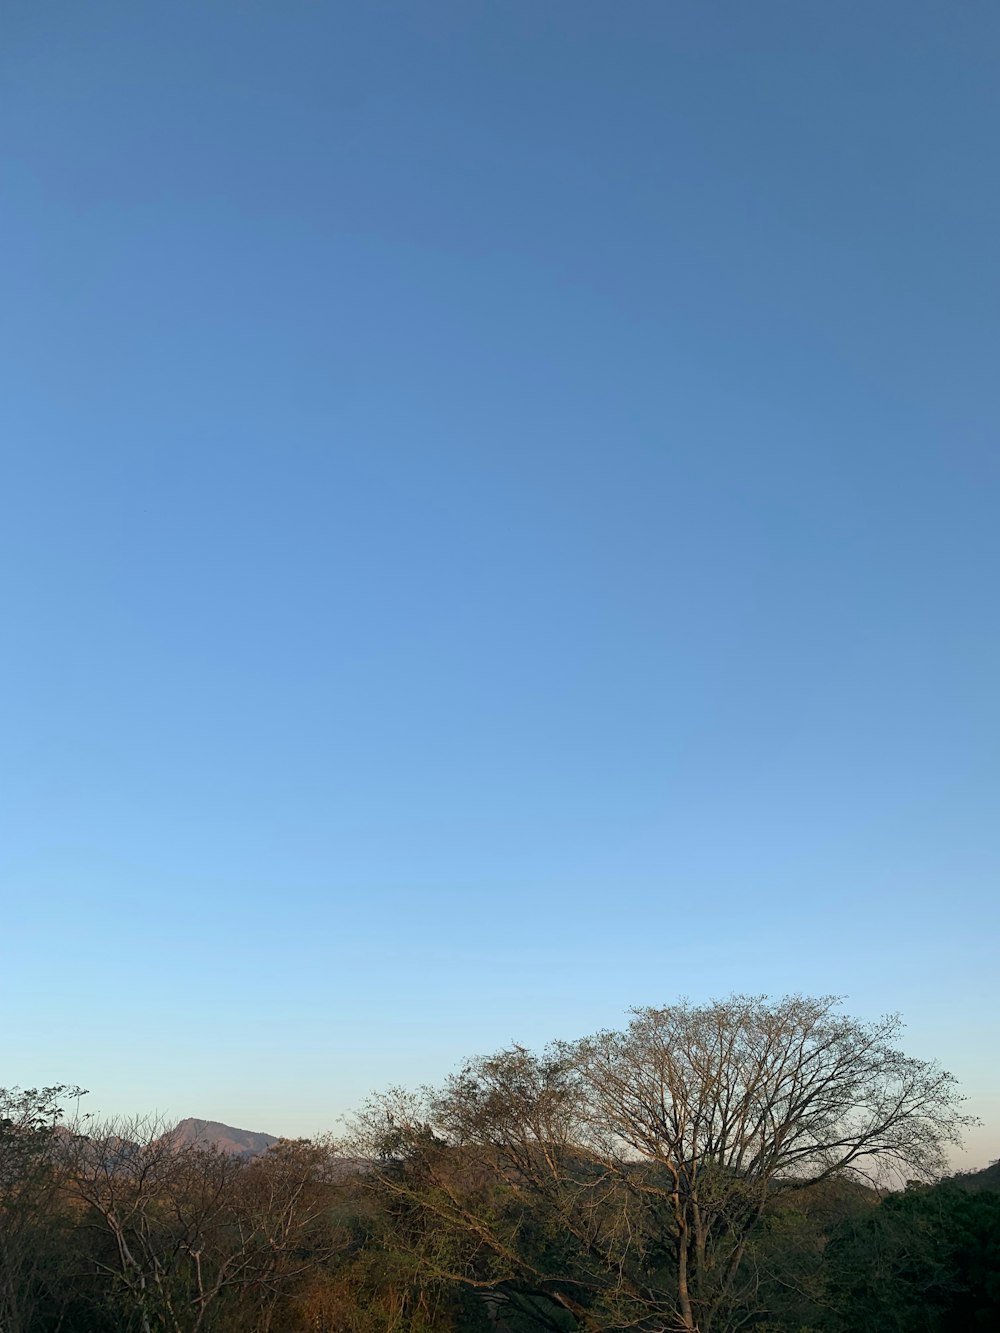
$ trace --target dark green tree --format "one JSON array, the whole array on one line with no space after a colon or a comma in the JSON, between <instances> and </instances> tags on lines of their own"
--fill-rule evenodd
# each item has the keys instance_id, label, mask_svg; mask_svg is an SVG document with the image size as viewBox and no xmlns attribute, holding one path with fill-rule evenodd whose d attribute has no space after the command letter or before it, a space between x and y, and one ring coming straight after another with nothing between
<instances>
[{"instance_id":1,"label":"dark green tree","mask_svg":"<svg viewBox=\"0 0 1000 1333\"><path fill-rule=\"evenodd\" d=\"M826 1254L826 1278L831 1308L830 1326L839 1333L964 1333L1000 1329L1000 1192L964 1190L951 1181L932 1187L915 1185L891 1197L864 1219L845 1224L834 1234Z\"/></svg>"},{"instance_id":2,"label":"dark green tree","mask_svg":"<svg viewBox=\"0 0 1000 1333\"><path fill-rule=\"evenodd\" d=\"M61 1223L59 1200L59 1152L62 1142L59 1126L65 1102L84 1096L83 1089L62 1085L42 1088L0 1089L0 1328L5 1333L27 1333L47 1309L51 1312L58 1300L61 1266L66 1246Z\"/></svg>"}]
</instances>

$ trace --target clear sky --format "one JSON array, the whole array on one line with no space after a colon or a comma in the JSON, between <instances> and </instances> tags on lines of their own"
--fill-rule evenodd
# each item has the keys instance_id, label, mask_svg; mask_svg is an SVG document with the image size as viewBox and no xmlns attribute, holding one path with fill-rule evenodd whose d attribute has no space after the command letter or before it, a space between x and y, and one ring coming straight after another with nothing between
<instances>
[{"instance_id":1,"label":"clear sky","mask_svg":"<svg viewBox=\"0 0 1000 1333\"><path fill-rule=\"evenodd\" d=\"M909 1049L953 1068L986 1121L966 1164L1000 1155L996 972L1000 851L1000 449L998 445L1000 10L993 4L508 0L11 3L0 15L2 450L1 1084L79 1080L99 1111L155 1109L287 1134L326 1128L374 1087L440 1079L467 1055L620 1023L628 1006L743 991L843 993L860 1016L902 1010Z\"/></svg>"}]
</instances>

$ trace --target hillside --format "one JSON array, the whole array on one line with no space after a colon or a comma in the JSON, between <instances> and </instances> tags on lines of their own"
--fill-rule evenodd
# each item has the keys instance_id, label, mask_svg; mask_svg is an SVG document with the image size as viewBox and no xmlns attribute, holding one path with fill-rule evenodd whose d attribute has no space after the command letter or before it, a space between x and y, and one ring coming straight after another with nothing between
<instances>
[{"instance_id":1,"label":"hillside","mask_svg":"<svg viewBox=\"0 0 1000 1333\"><path fill-rule=\"evenodd\" d=\"M194 1118L186 1118L178 1123L170 1132L169 1136L177 1147L193 1145L211 1146L221 1151L240 1156L253 1156L263 1152L278 1141L278 1136L236 1128L219 1122Z\"/></svg>"},{"instance_id":2,"label":"hillside","mask_svg":"<svg viewBox=\"0 0 1000 1333\"><path fill-rule=\"evenodd\" d=\"M963 1189L970 1191L1000 1191L1000 1158L981 1170L960 1173L951 1178L951 1182Z\"/></svg>"}]
</instances>

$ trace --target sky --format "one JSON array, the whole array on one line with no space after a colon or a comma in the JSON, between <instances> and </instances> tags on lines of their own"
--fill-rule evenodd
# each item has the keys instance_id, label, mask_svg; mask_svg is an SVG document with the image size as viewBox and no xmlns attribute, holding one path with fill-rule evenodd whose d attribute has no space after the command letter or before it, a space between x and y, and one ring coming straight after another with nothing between
<instances>
[{"instance_id":1,"label":"sky","mask_svg":"<svg viewBox=\"0 0 1000 1333\"><path fill-rule=\"evenodd\" d=\"M1000 560L998 10L994 4L531 0L8 3L0 11L0 458L0 895L0 1085L82 1083L93 1111L197 1116L286 1135L333 1128L374 1089L442 1080L468 1056L622 1024L630 1006L742 993L838 993L860 1018L902 1012L906 1050L952 1069L980 1117L964 1166L1000 1156L996 966L1000 872Z\"/></svg>"}]
</instances>

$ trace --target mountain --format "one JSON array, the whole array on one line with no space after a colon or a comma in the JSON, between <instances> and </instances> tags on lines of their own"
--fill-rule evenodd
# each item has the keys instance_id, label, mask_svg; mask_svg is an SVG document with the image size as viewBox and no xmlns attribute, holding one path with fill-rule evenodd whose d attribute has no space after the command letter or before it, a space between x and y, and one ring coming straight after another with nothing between
<instances>
[{"instance_id":1,"label":"mountain","mask_svg":"<svg viewBox=\"0 0 1000 1333\"><path fill-rule=\"evenodd\" d=\"M1000 1191L1000 1158L979 1171L962 1172L950 1178L952 1184L971 1192L984 1190L995 1191Z\"/></svg>"},{"instance_id":2,"label":"mountain","mask_svg":"<svg viewBox=\"0 0 1000 1333\"><path fill-rule=\"evenodd\" d=\"M263 1132L255 1132L237 1128L218 1122L192 1118L188 1118L179 1122L169 1133L169 1137L178 1148L194 1145L209 1146L234 1155L248 1157L260 1154L279 1141L277 1137Z\"/></svg>"}]
</instances>

